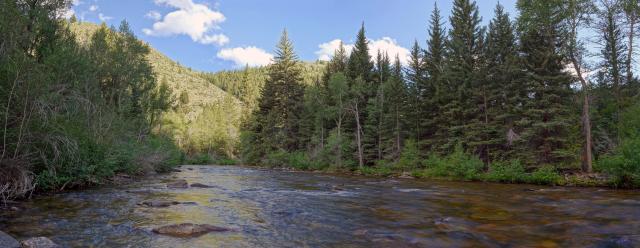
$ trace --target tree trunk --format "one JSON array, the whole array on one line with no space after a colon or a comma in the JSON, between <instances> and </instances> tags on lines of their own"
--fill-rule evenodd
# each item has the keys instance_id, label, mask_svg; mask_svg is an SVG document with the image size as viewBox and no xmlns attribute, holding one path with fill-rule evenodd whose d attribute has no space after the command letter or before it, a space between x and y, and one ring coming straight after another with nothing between
<instances>
[{"instance_id":1,"label":"tree trunk","mask_svg":"<svg viewBox=\"0 0 640 248\"><path fill-rule=\"evenodd\" d=\"M363 169L364 166L363 151L362 143L361 138L362 128L361 126L358 105L357 101L354 105L354 114L356 122L356 137L358 157L359 169Z\"/></svg>"},{"instance_id":2,"label":"tree trunk","mask_svg":"<svg viewBox=\"0 0 640 248\"><path fill-rule=\"evenodd\" d=\"M635 13L630 13L628 19L629 23L628 44L627 43L628 51L626 63L627 79L627 83L631 82L633 78L632 62L633 60L633 50L635 31L636 18Z\"/></svg>"},{"instance_id":3,"label":"tree trunk","mask_svg":"<svg viewBox=\"0 0 640 248\"><path fill-rule=\"evenodd\" d=\"M593 169L592 142L592 138L590 118L589 89L588 84L586 80L583 76L581 71L581 67L573 52L571 52L570 55L573 66L576 71L578 79L580 80L582 86L583 96L583 107L582 120L584 136L585 140L583 152L582 170L587 173L591 173Z\"/></svg>"}]
</instances>

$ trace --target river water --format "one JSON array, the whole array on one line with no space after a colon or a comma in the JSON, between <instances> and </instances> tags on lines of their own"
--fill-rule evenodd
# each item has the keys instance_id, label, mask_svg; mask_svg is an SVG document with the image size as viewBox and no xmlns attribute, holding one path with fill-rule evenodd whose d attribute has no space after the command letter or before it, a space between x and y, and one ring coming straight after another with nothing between
<instances>
[{"instance_id":1,"label":"river water","mask_svg":"<svg viewBox=\"0 0 640 248\"><path fill-rule=\"evenodd\" d=\"M19 238L45 236L66 247L395 247L640 247L640 192L587 188L541 187L526 185L510 185L353 177L301 172L289 172L230 166L183 166L180 172L152 177L131 184L38 197L23 204L20 211L6 211L0 215L0 229ZM155 234L150 230L155 227L186 222L235 228L233 232L213 233L193 238L177 238ZM210 185L214 188L167 189L166 184L180 179ZM148 208L137 204L146 200L168 200L189 203L162 208Z\"/></svg>"}]
</instances>

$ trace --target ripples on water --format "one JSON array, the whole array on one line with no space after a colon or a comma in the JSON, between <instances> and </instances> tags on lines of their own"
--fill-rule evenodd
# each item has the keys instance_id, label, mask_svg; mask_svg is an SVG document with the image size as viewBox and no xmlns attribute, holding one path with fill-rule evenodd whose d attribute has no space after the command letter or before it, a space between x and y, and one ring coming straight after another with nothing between
<instances>
[{"instance_id":1,"label":"ripples on water","mask_svg":"<svg viewBox=\"0 0 640 248\"><path fill-rule=\"evenodd\" d=\"M47 236L58 243L70 247L344 247L617 247L629 247L640 246L640 192L569 188L550 188L520 185L503 185L476 183L428 182L335 176L300 172L285 172L227 166L185 166L181 172L151 178L130 185L74 192L38 198L23 205L21 211L1 213L0 229L19 237ZM238 232L214 233L195 238L175 238L153 234L150 229L158 226L186 222L238 228ZM136 205L142 201L156 199L196 203L176 205L166 208L147 208ZM166 183L181 179L212 186L211 188L166 189Z\"/></svg>"}]
</instances>

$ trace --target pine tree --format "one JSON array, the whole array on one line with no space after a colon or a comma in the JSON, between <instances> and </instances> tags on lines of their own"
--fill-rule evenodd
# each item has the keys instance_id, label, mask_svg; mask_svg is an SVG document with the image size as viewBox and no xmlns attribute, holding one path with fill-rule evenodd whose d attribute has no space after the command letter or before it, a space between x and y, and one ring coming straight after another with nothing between
<instances>
[{"instance_id":1,"label":"pine tree","mask_svg":"<svg viewBox=\"0 0 640 248\"><path fill-rule=\"evenodd\" d=\"M472 96L472 93L478 90L479 79L478 70L478 61L482 52L482 43L483 30L480 26L481 18L475 1L467 0L455 0L453 4L453 10L450 18L451 28L447 45L448 50L445 77L444 81L446 82L445 90L451 92L451 96L447 97L442 111L447 115L449 130L449 138L444 146L444 150L451 151L456 144L462 144L466 146L468 142L477 139L476 133L469 132L469 125L473 124L477 117L478 108L475 103L477 99ZM475 152L476 147L468 147Z\"/></svg>"},{"instance_id":2,"label":"pine tree","mask_svg":"<svg viewBox=\"0 0 640 248\"><path fill-rule=\"evenodd\" d=\"M258 139L256 142L261 145L263 154L276 150L289 151L294 151L302 148L303 145L299 139L300 123L301 123L300 116L303 110L304 87L301 83L301 70L298 64L298 59L293 50L293 46L285 29L276 50L276 55L273 62L268 71L268 77L262 91L258 109L255 116L256 124L253 130L256 134Z\"/></svg>"},{"instance_id":3,"label":"pine tree","mask_svg":"<svg viewBox=\"0 0 640 248\"><path fill-rule=\"evenodd\" d=\"M571 132L570 128L576 121L570 110L572 93L570 86L572 79L564 70L563 58L561 54L562 42L560 24L563 19L561 8L562 0L545 1L525 0L519 0L517 5L521 15L518 20L518 27L520 35L520 49L525 75L523 79L528 91L529 98L524 106L523 118L518 123L524 127L520 134L520 140L526 148L523 152L523 160L537 164L545 164L565 162L573 156L570 146Z\"/></svg>"},{"instance_id":4,"label":"pine tree","mask_svg":"<svg viewBox=\"0 0 640 248\"><path fill-rule=\"evenodd\" d=\"M403 79L402 68L399 57L396 56L391 75L389 79L385 82L383 86L385 94L386 103L384 111L384 116L382 124L383 136L382 140L383 144L383 151L385 154L385 159L394 160L398 159L403 148L403 141L406 134L404 128L407 115L407 89Z\"/></svg>"},{"instance_id":5,"label":"pine tree","mask_svg":"<svg viewBox=\"0 0 640 248\"><path fill-rule=\"evenodd\" d=\"M515 133L515 123L521 114L519 108L526 97L526 91L519 80L519 73L517 47L513 24L502 5L496 5L494 19L490 22L487 37L487 42L484 56L486 65L486 80L482 91L485 97L482 103L484 114L483 139L481 144L483 148L483 156L486 161L501 160L507 160L510 149L510 134Z\"/></svg>"},{"instance_id":6,"label":"pine tree","mask_svg":"<svg viewBox=\"0 0 640 248\"><path fill-rule=\"evenodd\" d=\"M406 70L406 76L409 92L409 98L407 103L409 108L413 110L409 116L407 116L410 128L413 138L417 140L423 137L423 133L421 128L422 126L421 121L423 120L422 115L424 112L422 108L424 105L423 95L426 90L426 75L425 66L422 49L421 49L416 40L410 51L410 56L408 66Z\"/></svg>"},{"instance_id":7,"label":"pine tree","mask_svg":"<svg viewBox=\"0 0 640 248\"><path fill-rule=\"evenodd\" d=\"M366 162L364 155L364 124L367 117L366 110L366 106L370 98L374 97L378 88L374 86L372 79L372 74L373 66L369 53L368 42L365 33L364 23L357 34L356 42L353 50L350 55L347 65L347 74L349 78L350 86L350 96L351 100L349 101L348 108L352 115L353 119L348 128L354 132L355 144L355 152L358 159L358 165L361 169Z\"/></svg>"},{"instance_id":8,"label":"pine tree","mask_svg":"<svg viewBox=\"0 0 640 248\"><path fill-rule=\"evenodd\" d=\"M432 92L430 92L430 99L425 99L426 105L422 110L423 114L423 129L426 135L420 140L423 150L428 151L432 151L437 150L445 144L448 134L447 116L442 113L442 106L446 104L446 96L451 93L445 89L443 80L445 53L445 44L446 40L445 33L439 9L436 4L431 15L429 34L429 38L427 41L427 48L424 53L425 72L427 76L427 80Z\"/></svg>"}]
</instances>

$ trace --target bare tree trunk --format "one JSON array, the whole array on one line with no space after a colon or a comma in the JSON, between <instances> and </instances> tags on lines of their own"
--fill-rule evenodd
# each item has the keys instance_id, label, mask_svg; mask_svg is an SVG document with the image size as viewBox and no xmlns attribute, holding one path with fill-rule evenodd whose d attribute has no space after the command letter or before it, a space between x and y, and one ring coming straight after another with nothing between
<instances>
[{"instance_id":1,"label":"bare tree trunk","mask_svg":"<svg viewBox=\"0 0 640 248\"><path fill-rule=\"evenodd\" d=\"M586 80L583 76L581 71L581 67L573 51L570 54L570 58L572 62L574 68L580 81L582 86L583 96L583 105L582 122L585 141L583 155L582 168L583 172L591 173L593 171L592 140L592 133L590 119L589 89L589 86Z\"/></svg>"},{"instance_id":2,"label":"bare tree trunk","mask_svg":"<svg viewBox=\"0 0 640 248\"><path fill-rule=\"evenodd\" d=\"M396 106L395 109L395 114L396 138L396 156L399 156L401 152L400 135L400 128L399 113L398 106Z\"/></svg>"},{"instance_id":3,"label":"bare tree trunk","mask_svg":"<svg viewBox=\"0 0 640 248\"><path fill-rule=\"evenodd\" d=\"M363 152L362 141L361 132L362 134L362 129L360 121L360 118L358 105L357 101L354 105L354 114L356 122L356 138L358 154L358 158L359 168L363 169L364 165Z\"/></svg>"},{"instance_id":4,"label":"bare tree trunk","mask_svg":"<svg viewBox=\"0 0 640 248\"><path fill-rule=\"evenodd\" d=\"M628 37L628 41L627 48L628 46L628 51L626 63L627 79L627 83L631 82L633 78L633 72L632 68L633 60L633 49L634 43L635 29L635 25L637 21L637 18L635 13L629 13L628 19L629 25Z\"/></svg>"},{"instance_id":5,"label":"bare tree trunk","mask_svg":"<svg viewBox=\"0 0 640 248\"><path fill-rule=\"evenodd\" d=\"M342 142L341 131L342 119L342 115L340 115L340 116L337 123L337 134L338 142L337 159L338 167L341 168L342 166Z\"/></svg>"}]
</instances>

